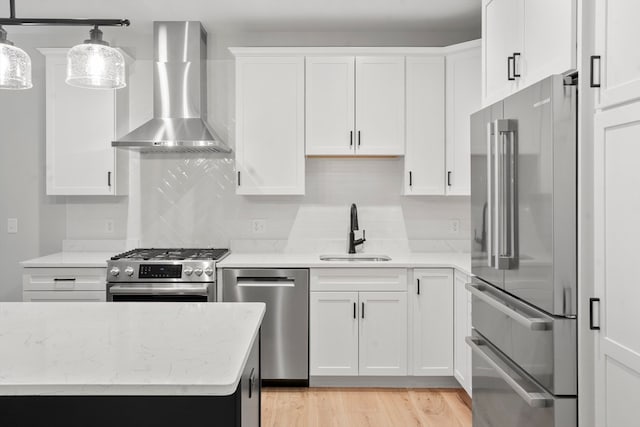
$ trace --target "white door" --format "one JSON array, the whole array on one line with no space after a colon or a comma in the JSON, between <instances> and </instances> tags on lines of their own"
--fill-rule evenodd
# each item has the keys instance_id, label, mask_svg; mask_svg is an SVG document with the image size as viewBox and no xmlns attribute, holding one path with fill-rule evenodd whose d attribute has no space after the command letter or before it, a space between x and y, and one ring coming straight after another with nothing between
<instances>
[{"instance_id":1,"label":"white door","mask_svg":"<svg viewBox=\"0 0 640 427\"><path fill-rule=\"evenodd\" d=\"M413 292L411 292L413 338L412 342L413 350L413 375L420 375L449 376L453 375L453 321L453 273L451 269L415 269L414 274Z\"/></svg>"},{"instance_id":2,"label":"white door","mask_svg":"<svg viewBox=\"0 0 640 427\"><path fill-rule=\"evenodd\" d=\"M514 53L522 53L521 0L482 0L482 35L483 57L483 104L487 105L503 98L517 89L517 79L514 75L513 64L509 64L509 58L514 56Z\"/></svg>"},{"instance_id":3,"label":"white door","mask_svg":"<svg viewBox=\"0 0 640 427\"><path fill-rule=\"evenodd\" d=\"M595 190L594 212L595 234L595 292L600 301L599 317L600 331L594 331L596 338L595 353L595 425L603 427L629 426L635 424L640 403L640 335L637 330L640 323L640 287L635 279L634 267L640 264L640 252L637 245L640 240L640 223L637 216L640 211L640 192L637 187L640 182L640 169L637 162L640 157L640 102L597 114L595 118L594 152L595 166L594 186Z\"/></svg>"},{"instance_id":4,"label":"white door","mask_svg":"<svg viewBox=\"0 0 640 427\"><path fill-rule=\"evenodd\" d=\"M237 194L246 195L281 195L304 194L305 183L304 132L304 57L239 57L236 61L236 142Z\"/></svg>"},{"instance_id":5,"label":"white door","mask_svg":"<svg viewBox=\"0 0 640 427\"><path fill-rule=\"evenodd\" d=\"M351 155L355 153L355 61L355 56L339 56L337 57L306 57L306 93L305 97L306 107L306 155Z\"/></svg>"},{"instance_id":6,"label":"white door","mask_svg":"<svg viewBox=\"0 0 640 427\"><path fill-rule=\"evenodd\" d=\"M465 338L471 335L469 293L465 288L466 283L470 281L469 277L465 274L455 271L453 288L454 294L454 376L467 392L470 393L471 377L471 373L469 369L470 354L471 352L469 346L465 343Z\"/></svg>"},{"instance_id":7,"label":"white door","mask_svg":"<svg viewBox=\"0 0 640 427\"><path fill-rule=\"evenodd\" d=\"M310 292L310 333L309 340L310 352L309 356L310 370L310 375L358 375L358 292Z\"/></svg>"},{"instance_id":8,"label":"white door","mask_svg":"<svg viewBox=\"0 0 640 427\"><path fill-rule=\"evenodd\" d=\"M404 137L405 109L405 58L398 56L386 57L356 57L356 150L359 155L404 155L405 142Z\"/></svg>"},{"instance_id":9,"label":"white door","mask_svg":"<svg viewBox=\"0 0 640 427\"><path fill-rule=\"evenodd\" d=\"M447 168L446 177L446 194L451 195L470 195L470 115L481 108L481 52L479 48L469 51L448 55L446 61L447 72L446 87L446 161Z\"/></svg>"},{"instance_id":10,"label":"white door","mask_svg":"<svg viewBox=\"0 0 640 427\"><path fill-rule=\"evenodd\" d=\"M115 90L95 90L70 86L65 82L67 71L66 54L47 54L46 63L46 180L48 195L111 195L114 191L115 155L111 143L115 137Z\"/></svg>"},{"instance_id":11,"label":"white door","mask_svg":"<svg viewBox=\"0 0 640 427\"><path fill-rule=\"evenodd\" d=\"M534 83L553 74L559 74L576 69L577 45L576 41L577 33L577 4L576 0L523 0L523 51L519 67L523 78L529 84Z\"/></svg>"},{"instance_id":12,"label":"white door","mask_svg":"<svg viewBox=\"0 0 640 427\"><path fill-rule=\"evenodd\" d=\"M360 308L360 330L359 375L363 376L370 375L381 375L402 376L407 375L407 292L359 292Z\"/></svg>"},{"instance_id":13,"label":"white door","mask_svg":"<svg viewBox=\"0 0 640 427\"><path fill-rule=\"evenodd\" d=\"M596 82L600 80L601 87L598 107L602 108L640 98L640 56L638 50L637 42L640 38L640 26L638 22L640 15L640 3L636 0L597 0L596 5L595 17L596 23L596 34L595 39L596 45L595 54L601 56L601 62L600 66L601 76L595 78Z\"/></svg>"},{"instance_id":14,"label":"white door","mask_svg":"<svg viewBox=\"0 0 640 427\"><path fill-rule=\"evenodd\" d=\"M445 176L444 170L445 160L445 116L444 112L445 98L445 60L441 55L432 57L406 57L406 143L404 189L404 195L444 195Z\"/></svg>"}]
</instances>

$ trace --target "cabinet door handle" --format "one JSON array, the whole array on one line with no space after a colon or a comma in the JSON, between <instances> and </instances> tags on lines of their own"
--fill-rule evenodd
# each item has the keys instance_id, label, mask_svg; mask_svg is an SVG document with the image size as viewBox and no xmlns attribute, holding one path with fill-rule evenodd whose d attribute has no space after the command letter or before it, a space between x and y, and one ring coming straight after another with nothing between
<instances>
[{"instance_id":1,"label":"cabinet door handle","mask_svg":"<svg viewBox=\"0 0 640 427\"><path fill-rule=\"evenodd\" d=\"M449 171L447 173L447 186L451 187L451 177L452 173L453 172Z\"/></svg>"},{"instance_id":2,"label":"cabinet door handle","mask_svg":"<svg viewBox=\"0 0 640 427\"><path fill-rule=\"evenodd\" d=\"M108 172L108 187L111 187L111 173L113 172L109 171Z\"/></svg>"},{"instance_id":3,"label":"cabinet door handle","mask_svg":"<svg viewBox=\"0 0 640 427\"><path fill-rule=\"evenodd\" d=\"M600 73L601 65L601 55L592 55L590 58L590 87L595 88L601 88L601 77ZM596 59L598 62L598 81L596 84L595 73L595 63Z\"/></svg>"},{"instance_id":4,"label":"cabinet door handle","mask_svg":"<svg viewBox=\"0 0 640 427\"><path fill-rule=\"evenodd\" d=\"M514 64L515 60L513 56L509 56L507 59L507 70L508 80L511 81L515 80L515 77L512 76L512 65Z\"/></svg>"},{"instance_id":5,"label":"cabinet door handle","mask_svg":"<svg viewBox=\"0 0 640 427\"><path fill-rule=\"evenodd\" d=\"M353 318L356 319L357 317L357 312L356 314L357 306L356 302L354 302L353 305Z\"/></svg>"},{"instance_id":6,"label":"cabinet door handle","mask_svg":"<svg viewBox=\"0 0 640 427\"><path fill-rule=\"evenodd\" d=\"M412 184L412 171L409 171L409 185L411 188Z\"/></svg>"},{"instance_id":7,"label":"cabinet door handle","mask_svg":"<svg viewBox=\"0 0 640 427\"><path fill-rule=\"evenodd\" d=\"M253 368L250 373L249 379L249 383L248 398L251 399L253 394L253 389L256 383L255 374L255 368Z\"/></svg>"},{"instance_id":8,"label":"cabinet door handle","mask_svg":"<svg viewBox=\"0 0 640 427\"><path fill-rule=\"evenodd\" d=\"M76 280L76 278L53 278L54 282L75 282Z\"/></svg>"},{"instance_id":9,"label":"cabinet door handle","mask_svg":"<svg viewBox=\"0 0 640 427\"><path fill-rule=\"evenodd\" d=\"M420 295L420 280L418 277L417 282L417 295Z\"/></svg>"},{"instance_id":10,"label":"cabinet door handle","mask_svg":"<svg viewBox=\"0 0 640 427\"><path fill-rule=\"evenodd\" d=\"M598 309L600 302L600 298L590 298L589 301L589 326L590 330L600 330L600 323L599 314L598 317L598 325L594 325L594 303L598 302Z\"/></svg>"},{"instance_id":11,"label":"cabinet door handle","mask_svg":"<svg viewBox=\"0 0 640 427\"><path fill-rule=\"evenodd\" d=\"M354 130L350 131L350 147L353 147L353 131Z\"/></svg>"},{"instance_id":12,"label":"cabinet door handle","mask_svg":"<svg viewBox=\"0 0 640 427\"><path fill-rule=\"evenodd\" d=\"M361 316L363 320L365 317L365 304L366 303L362 302L362 305Z\"/></svg>"},{"instance_id":13,"label":"cabinet door handle","mask_svg":"<svg viewBox=\"0 0 640 427\"><path fill-rule=\"evenodd\" d=\"M237 173L237 185L240 186L241 184L241 173L239 170Z\"/></svg>"},{"instance_id":14,"label":"cabinet door handle","mask_svg":"<svg viewBox=\"0 0 640 427\"><path fill-rule=\"evenodd\" d=\"M357 133L357 138L358 140L357 142L358 148L361 144L361 133L359 130Z\"/></svg>"},{"instance_id":15,"label":"cabinet door handle","mask_svg":"<svg viewBox=\"0 0 640 427\"><path fill-rule=\"evenodd\" d=\"M518 71L518 67L517 67L519 59L521 55L519 52L515 52L513 55L513 75L516 79L517 78L521 77L521 75Z\"/></svg>"}]
</instances>

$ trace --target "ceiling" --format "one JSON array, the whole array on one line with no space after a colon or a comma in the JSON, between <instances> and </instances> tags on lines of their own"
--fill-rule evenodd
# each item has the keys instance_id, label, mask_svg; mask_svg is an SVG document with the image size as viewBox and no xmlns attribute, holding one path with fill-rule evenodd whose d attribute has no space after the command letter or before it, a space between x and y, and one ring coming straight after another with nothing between
<instances>
[{"instance_id":1,"label":"ceiling","mask_svg":"<svg viewBox=\"0 0 640 427\"><path fill-rule=\"evenodd\" d=\"M224 31L448 31L480 31L480 0L178 0L66 0L62 1L42 0L16 0L17 18L127 18L131 20L133 32L151 33L151 22L158 20L200 20L209 32ZM9 0L0 0L0 16L9 16ZM20 28L20 31L38 31L38 28Z\"/></svg>"}]
</instances>

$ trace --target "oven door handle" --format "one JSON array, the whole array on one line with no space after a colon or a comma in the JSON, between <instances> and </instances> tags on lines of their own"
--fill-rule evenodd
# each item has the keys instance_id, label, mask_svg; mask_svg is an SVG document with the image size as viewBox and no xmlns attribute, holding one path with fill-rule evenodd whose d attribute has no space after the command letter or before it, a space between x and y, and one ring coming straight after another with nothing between
<instances>
[{"instance_id":1,"label":"oven door handle","mask_svg":"<svg viewBox=\"0 0 640 427\"><path fill-rule=\"evenodd\" d=\"M113 295L184 295L207 295L208 291L208 284L192 284L188 285L182 284L179 286L172 285L136 285L132 286L120 285L114 285L109 288L109 293Z\"/></svg>"},{"instance_id":2,"label":"oven door handle","mask_svg":"<svg viewBox=\"0 0 640 427\"><path fill-rule=\"evenodd\" d=\"M552 325L552 321L542 318L528 317L513 309L497 298L488 293L483 291L481 287L472 283L468 283L464 286L472 295L506 315L521 325L532 331L542 331L551 329Z\"/></svg>"},{"instance_id":3,"label":"oven door handle","mask_svg":"<svg viewBox=\"0 0 640 427\"><path fill-rule=\"evenodd\" d=\"M472 350L494 369L495 371L513 390L519 396L531 407L536 408L540 408L549 406L552 404L553 400L543 392L530 392L526 390L507 372L494 359L490 354L490 350L486 351L481 348L481 346L486 347L482 340L477 339L470 337L466 337L465 340Z\"/></svg>"}]
</instances>

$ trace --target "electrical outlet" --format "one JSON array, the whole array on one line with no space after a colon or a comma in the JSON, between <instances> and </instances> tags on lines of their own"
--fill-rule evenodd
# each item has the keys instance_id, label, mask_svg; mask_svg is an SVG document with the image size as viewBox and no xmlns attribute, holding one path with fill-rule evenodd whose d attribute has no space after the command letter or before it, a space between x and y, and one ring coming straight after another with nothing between
<instances>
[{"instance_id":1,"label":"electrical outlet","mask_svg":"<svg viewBox=\"0 0 640 427\"><path fill-rule=\"evenodd\" d=\"M7 223L7 233L14 234L18 233L18 222L17 218L8 218Z\"/></svg>"},{"instance_id":2,"label":"electrical outlet","mask_svg":"<svg viewBox=\"0 0 640 427\"><path fill-rule=\"evenodd\" d=\"M459 234L460 222L459 220L452 220L451 219L449 228L451 233L454 234Z\"/></svg>"},{"instance_id":3,"label":"electrical outlet","mask_svg":"<svg viewBox=\"0 0 640 427\"><path fill-rule=\"evenodd\" d=\"M261 220L255 219L257 220L252 220L252 230L253 234L264 234L266 231L266 220Z\"/></svg>"},{"instance_id":4,"label":"electrical outlet","mask_svg":"<svg viewBox=\"0 0 640 427\"><path fill-rule=\"evenodd\" d=\"M105 221L105 232L108 234L113 234L114 232L114 221L111 219L109 219Z\"/></svg>"}]
</instances>

